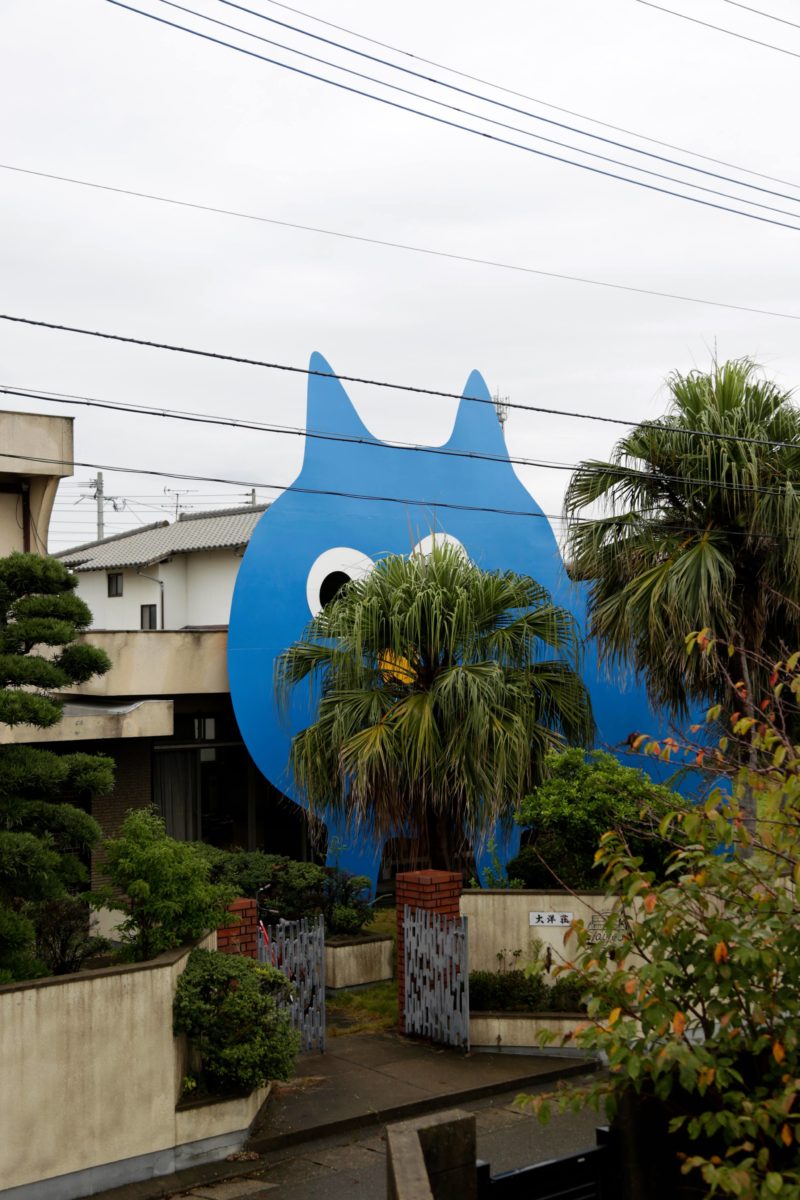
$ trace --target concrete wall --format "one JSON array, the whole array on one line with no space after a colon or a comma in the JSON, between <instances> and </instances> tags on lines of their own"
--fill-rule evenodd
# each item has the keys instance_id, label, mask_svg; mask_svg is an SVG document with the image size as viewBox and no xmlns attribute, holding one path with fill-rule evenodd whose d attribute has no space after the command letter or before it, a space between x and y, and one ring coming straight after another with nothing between
<instances>
[{"instance_id":1,"label":"concrete wall","mask_svg":"<svg viewBox=\"0 0 800 1200\"><path fill-rule=\"evenodd\" d=\"M173 701L164 699L136 701L123 707L119 706L106 710L99 706L68 704L61 719L56 725L44 728L27 724L14 726L0 725L0 744L20 744L24 743L55 744L115 739L148 738L171 736L174 728Z\"/></svg>"},{"instance_id":2,"label":"concrete wall","mask_svg":"<svg viewBox=\"0 0 800 1200\"><path fill-rule=\"evenodd\" d=\"M225 1105L175 1111L186 1067L184 1043L172 1035L172 1003L178 978L186 964L189 950L168 952L152 962L0 987L0 1186L4 1196L57 1197L62 1200L166 1172L193 1159L222 1157L241 1139L230 1136L248 1127L258 1109L258 1095L226 1112ZM210 949L217 943L213 932L201 944Z\"/></svg>"},{"instance_id":3,"label":"concrete wall","mask_svg":"<svg viewBox=\"0 0 800 1200\"><path fill-rule=\"evenodd\" d=\"M135 569L77 571L79 596L86 602L93 614L92 630L139 630L141 626L141 604L157 604L160 625L160 586L153 578L164 582L164 629L179 630L187 626L228 625L233 590L241 558L232 548L178 554L162 562L141 568L143 575ZM108 597L108 573L123 574L123 592L122 596ZM2 529L2 508L0 504L0 533Z\"/></svg>"},{"instance_id":4,"label":"concrete wall","mask_svg":"<svg viewBox=\"0 0 800 1200\"><path fill-rule=\"evenodd\" d=\"M571 955L564 943L565 927L557 924L530 925L530 913L552 914L560 920L560 914L567 912L589 924L599 914L605 917L611 909L612 901L599 892L578 894L522 890L500 890L476 889L462 892L460 903L461 914L468 917L468 946L470 971L480 970L495 971L502 965L496 956L502 951L506 952L505 966L509 965L514 950L520 949L522 954L517 961L521 967L530 959L532 945L537 939L552 949L554 965ZM573 950L576 942L570 944Z\"/></svg>"},{"instance_id":5,"label":"concrete wall","mask_svg":"<svg viewBox=\"0 0 800 1200\"><path fill-rule=\"evenodd\" d=\"M387 935L366 935L357 936L325 941L325 987L333 990L393 979L393 939Z\"/></svg>"},{"instance_id":6,"label":"concrete wall","mask_svg":"<svg viewBox=\"0 0 800 1200\"><path fill-rule=\"evenodd\" d=\"M561 1039L568 1038L574 1028L586 1020L584 1016L565 1014L534 1015L527 1013L470 1013L470 1050L525 1052L550 1057L554 1055L587 1058L587 1052L571 1045L569 1040L562 1046ZM537 1037L545 1031L554 1034L557 1039L543 1048Z\"/></svg>"},{"instance_id":7,"label":"concrete wall","mask_svg":"<svg viewBox=\"0 0 800 1200\"><path fill-rule=\"evenodd\" d=\"M69 418L11 411L0 411L0 448L6 451L6 455L0 454L0 555L26 550L46 554L50 518L59 480L73 473L73 419Z\"/></svg>"},{"instance_id":8,"label":"concrete wall","mask_svg":"<svg viewBox=\"0 0 800 1200\"><path fill-rule=\"evenodd\" d=\"M106 651L112 663L111 671L72 690L69 694L110 697L137 696L160 696L225 693L229 691L226 654L227 634L225 630L183 631L96 631L84 635L84 640Z\"/></svg>"}]
</instances>

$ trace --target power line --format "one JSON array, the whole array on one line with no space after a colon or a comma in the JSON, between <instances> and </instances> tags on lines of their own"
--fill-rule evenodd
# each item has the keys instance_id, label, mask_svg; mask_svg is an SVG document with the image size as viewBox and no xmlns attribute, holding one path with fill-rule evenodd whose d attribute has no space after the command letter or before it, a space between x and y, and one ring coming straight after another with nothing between
<instances>
[{"instance_id":1,"label":"power line","mask_svg":"<svg viewBox=\"0 0 800 1200\"><path fill-rule=\"evenodd\" d=\"M194 348L142 339L127 335L115 334L7 314L0 314L0 320L56 331L65 332L144 347L312 377L317 377L416 394L494 406L494 400L481 396L472 396L448 391L317 370ZM521 403L508 400L505 405L512 409L632 428L664 430L664 424L656 421L643 421ZM787 449L800 449L796 443L774 439L749 437L681 427L682 433L712 440ZM227 480L215 480L221 483L232 482Z\"/></svg>"},{"instance_id":2,"label":"power line","mask_svg":"<svg viewBox=\"0 0 800 1200\"><path fill-rule=\"evenodd\" d=\"M344 43L316 34L311 31L267 15L257 10L231 0L217 0L221 4L283 28L410 76L479 101L581 136L690 171L732 183L736 185L797 202L800 198L757 185L640 148L542 115L450 83L430 75L400 65L378 56L366 53ZM173 0L159 0L162 4L190 14L297 54L303 53L289 46L261 38L250 32L187 8ZM308 55L302 55L340 70L347 70L337 64ZM608 158L604 160L638 170L643 169L623 161ZM583 153L591 153L569 143L553 143ZM469 116L485 120L489 119L468 110L454 109ZM687 182L670 176L659 176L687 186L694 186ZM390 87L394 86L370 76L359 76ZM503 126L518 132L525 132L514 126ZM411 95L420 98L418 93L406 92Z\"/></svg>"},{"instance_id":3,"label":"power line","mask_svg":"<svg viewBox=\"0 0 800 1200\"><path fill-rule=\"evenodd\" d=\"M354 37L361 41L386 49L423 64L437 68L470 81L565 114L632 137L707 161L790 187L800 188L800 184L757 171L634 131L543 100L494 82L468 73L374 38L277 0L266 0L271 6L279 8Z\"/></svg>"},{"instance_id":4,"label":"power line","mask_svg":"<svg viewBox=\"0 0 800 1200\"><path fill-rule=\"evenodd\" d=\"M781 17L777 15L755 8L735 0L724 0L722 1L736 7L793 28L800 29L800 24Z\"/></svg>"},{"instance_id":5,"label":"power line","mask_svg":"<svg viewBox=\"0 0 800 1200\"><path fill-rule=\"evenodd\" d=\"M240 219L372 245L476 265L643 295L796 321L800 320L800 314L791 313L713 300L539 269L517 264L471 256L420 246L294 222L236 210L65 176L0 162L0 169L30 176L120 195L162 203L177 207Z\"/></svg>"},{"instance_id":6,"label":"power line","mask_svg":"<svg viewBox=\"0 0 800 1200\"><path fill-rule=\"evenodd\" d=\"M349 93L422 118L426 120L540 157L573 166L588 172L630 184L637 187L757 221L800 232L799 226L695 196L690 196L659 185L621 175L603 168L580 162L498 136L390 99L281 61L137 8L120 0L105 0L110 4L165 26L269 64Z\"/></svg>"},{"instance_id":7,"label":"power line","mask_svg":"<svg viewBox=\"0 0 800 1200\"><path fill-rule=\"evenodd\" d=\"M614 165L637 171L646 175L792 218L800 219L800 213L746 198L658 171L540 134L428 96L344 66L215 18L171 0L159 0L162 4L226 29L354 77L464 116ZM245 12L347 50L351 53L391 66L395 69L466 95L477 95L441 81L435 80L342 45L266 16L227 0L218 0ZM737 180L730 180L734 185L748 187L769 195L780 196L798 203L800 199ZM680 167L720 179L729 178L702 169L678 163ZM623 146L628 150L667 162L675 161L633 147ZM524 111L488 98L477 97L485 102L515 112ZM531 114L524 114L552 125L569 129L573 127ZM610 139L588 133L583 135L611 145L624 145Z\"/></svg>"},{"instance_id":8,"label":"power line","mask_svg":"<svg viewBox=\"0 0 800 1200\"><path fill-rule=\"evenodd\" d=\"M673 10L652 2L652 0L636 0L641 4L690 22L728 35L795 58L800 58L800 54L789 49L759 40L751 37ZM117 0L109 0L113 3Z\"/></svg>"},{"instance_id":9,"label":"power line","mask_svg":"<svg viewBox=\"0 0 800 1200\"><path fill-rule=\"evenodd\" d=\"M282 435L296 436L307 440L351 444L445 457L554 470L574 472L584 464L567 463L473 450L464 450L397 441L385 442L374 438L335 432L325 432L299 427L264 423L247 419L122 403L80 396L0 386L0 393L51 402L98 408L138 415ZM778 496L784 495L781 489L748 484L727 483L720 481L714 485L718 490ZM671 484L697 484L693 478L661 472L636 471L637 476L643 480L652 479ZM631 470L613 464L604 464L594 469L594 474L618 474L621 478L630 477ZM800 445L793 448L800 452Z\"/></svg>"}]
</instances>

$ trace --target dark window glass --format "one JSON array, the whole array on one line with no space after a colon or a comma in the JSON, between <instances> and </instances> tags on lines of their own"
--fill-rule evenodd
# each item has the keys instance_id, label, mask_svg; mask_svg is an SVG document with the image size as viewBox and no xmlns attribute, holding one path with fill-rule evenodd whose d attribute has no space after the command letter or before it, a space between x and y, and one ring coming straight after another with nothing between
<instances>
[{"instance_id":1,"label":"dark window glass","mask_svg":"<svg viewBox=\"0 0 800 1200\"><path fill-rule=\"evenodd\" d=\"M121 597L123 594L123 577L122 573L110 573L107 575L108 597Z\"/></svg>"},{"instance_id":2,"label":"dark window glass","mask_svg":"<svg viewBox=\"0 0 800 1200\"><path fill-rule=\"evenodd\" d=\"M141 630L153 630L157 629L157 605L153 604L141 605Z\"/></svg>"}]
</instances>

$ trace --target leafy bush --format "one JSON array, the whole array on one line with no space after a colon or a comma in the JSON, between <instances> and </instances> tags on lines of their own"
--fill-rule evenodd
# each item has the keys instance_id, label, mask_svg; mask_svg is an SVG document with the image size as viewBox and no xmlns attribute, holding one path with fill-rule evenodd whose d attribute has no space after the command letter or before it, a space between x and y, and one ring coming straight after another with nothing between
<instances>
[{"instance_id":1,"label":"leafy bush","mask_svg":"<svg viewBox=\"0 0 800 1200\"><path fill-rule=\"evenodd\" d=\"M325 868L325 877L323 885L323 913L325 922L326 932L331 935L342 934L357 934L374 919L374 909L370 903L371 881L367 876L356 876L337 867Z\"/></svg>"},{"instance_id":2,"label":"leafy bush","mask_svg":"<svg viewBox=\"0 0 800 1200\"><path fill-rule=\"evenodd\" d=\"M276 919L294 920L323 913L327 934L356 934L373 919L373 910L369 902L372 882L365 876L355 876L337 867L323 867L311 862L303 862L258 851L223 851L198 842L194 844L209 864L212 881L226 884L241 896L256 897L261 889L267 889L263 897L265 906L276 913Z\"/></svg>"},{"instance_id":3,"label":"leafy bush","mask_svg":"<svg viewBox=\"0 0 800 1200\"><path fill-rule=\"evenodd\" d=\"M123 944L122 957L135 961L147 960L166 950L183 945L224 924L228 915L226 909L236 892L224 883L211 883L209 859L193 844L181 842L167 836L163 819L152 809L130 811L123 823L119 837L105 842L106 869L114 888L125 894L122 899L107 890L97 896L95 901L128 914L119 927Z\"/></svg>"},{"instance_id":4,"label":"leafy bush","mask_svg":"<svg viewBox=\"0 0 800 1200\"><path fill-rule=\"evenodd\" d=\"M204 1081L210 1090L218 1092L250 1091L272 1080L286 1080L291 1075L299 1045L299 1036L292 1028L286 1005L291 986L280 971L247 958L203 950L193 950L178 983L173 1009L174 1033L186 1035L191 1046L201 1056Z\"/></svg>"},{"instance_id":5,"label":"leafy bush","mask_svg":"<svg viewBox=\"0 0 800 1200\"><path fill-rule=\"evenodd\" d=\"M501 972L481 971L471 972L469 978L469 990L470 1008L475 1011L520 1012L543 1011L545 1004L545 996L546 986L540 977L527 975L523 970L513 969Z\"/></svg>"},{"instance_id":6,"label":"leafy bush","mask_svg":"<svg viewBox=\"0 0 800 1200\"><path fill-rule=\"evenodd\" d=\"M522 879L524 887L548 889L561 886L577 889L597 888L602 884L594 862L599 837L611 828L623 831L633 855L642 856L644 868L662 874L669 847L649 834L666 811L674 809L680 798L668 788L654 783L642 770L624 766L612 755L601 751L586 755L579 749L568 749L549 756L547 762L549 778L523 801L517 821L530 828L530 842L507 865L508 877Z\"/></svg>"},{"instance_id":7,"label":"leafy bush","mask_svg":"<svg viewBox=\"0 0 800 1200\"><path fill-rule=\"evenodd\" d=\"M109 940L94 935L86 901L78 896L67 896L40 902L33 906L30 913L36 932L36 954L45 965L49 974L60 975L80 971L88 959L107 950L110 946Z\"/></svg>"}]
</instances>

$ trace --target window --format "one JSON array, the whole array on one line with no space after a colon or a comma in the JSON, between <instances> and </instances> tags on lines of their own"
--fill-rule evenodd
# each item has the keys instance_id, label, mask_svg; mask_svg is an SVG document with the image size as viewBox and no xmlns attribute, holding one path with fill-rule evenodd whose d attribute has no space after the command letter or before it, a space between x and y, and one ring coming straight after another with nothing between
<instances>
[{"instance_id":1,"label":"window","mask_svg":"<svg viewBox=\"0 0 800 1200\"><path fill-rule=\"evenodd\" d=\"M140 605L141 619L141 624L140 626L142 630L153 630L157 629L157 604Z\"/></svg>"},{"instance_id":2,"label":"window","mask_svg":"<svg viewBox=\"0 0 800 1200\"><path fill-rule=\"evenodd\" d=\"M123 573L107 573L107 591L108 597L121 597L123 594Z\"/></svg>"},{"instance_id":3,"label":"window","mask_svg":"<svg viewBox=\"0 0 800 1200\"><path fill-rule=\"evenodd\" d=\"M211 741L215 739L216 735L216 722L214 717L196 717L194 720L194 736L195 740Z\"/></svg>"}]
</instances>

